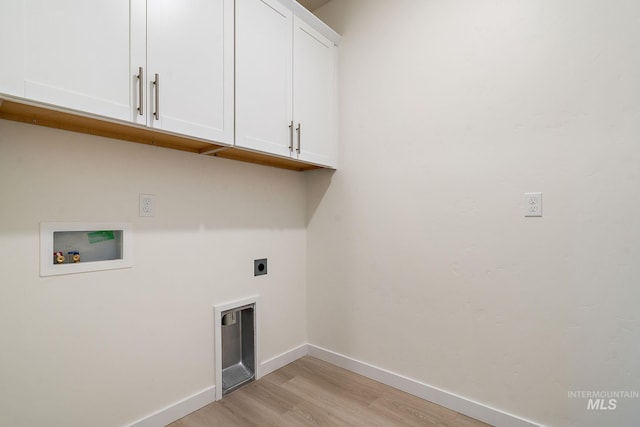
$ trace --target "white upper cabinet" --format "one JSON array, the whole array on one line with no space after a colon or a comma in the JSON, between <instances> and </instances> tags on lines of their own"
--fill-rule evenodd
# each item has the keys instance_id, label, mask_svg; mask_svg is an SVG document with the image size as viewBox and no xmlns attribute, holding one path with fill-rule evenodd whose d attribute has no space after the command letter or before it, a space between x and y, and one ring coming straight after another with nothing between
<instances>
[{"instance_id":1,"label":"white upper cabinet","mask_svg":"<svg viewBox=\"0 0 640 427\"><path fill-rule=\"evenodd\" d=\"M236 0L236 146L301 160L325 166L336 167L336 48L333 42L292 11L292 7L302 11L302 7L292 2L283 3L273 0Z\"/></svg>"},{"instance_id":2,"label":"white upper cabinet","mask_svg":"<svg viewBox=\"0 0 640 427\"><path fill-rule=\"evenodd\" d=\"M293 52L294 64L293 91L294 97L293 108L296 131L295 151L298 159L322 165L335 166L337 154L336 105L335 45L305 22L296 16L294 20L294 47Z\"/></svg>"},{"instance_id":3,"label":"white upper cabinet","mask_svg":"<svg viewBox=\"0 0 640 427\"><path fill-rule=\"evenodd\" d=\"M163 144L205 154L214 154L230 145L241 149L228 151L229 157L269 164L269 156L281 158L276 163L297 170L319 166L335 167L337 150L336 113L336 51L340 36L293 0L6 0L0 6L0 107L7 111L14 108L7 116L24 118L36 111L51 111L46 119L27 118L30 122L101 134L108 132L116 137L154 144L164 137ZM77 115L100 119L102 123L81 119ZM9 102L1 107L3 98Z\"/></svg>"},{"instance_id":4,"label":"white upper cabinet","mask_svg":"<svg viewBox=\"0 0 640 427\"><path fill-rule=\"evenodd\" d=\"M23 3L19 1L3 1L0 5L0 62L0 93L23 97L24 95L24 38L22 26L24 14L24 10Z\"/></svg>"},{"instance_id":5,"label":"white upper cabinet","mask_svg":"<svg viewBox=\"0 0 640 427\"><path fill-rule=\"evenodd\" d=\"M0 92L82 112L122 120L211 141L233 144L233 90L234 0L17 0L2 5L0 11L0 54L7 65L0 75Z\"/></svg>"},{"instance_id":6,"label":"white upper cabinet","mask_svg":"<svg viewBox=\"0 0 640 427\"><path fill-rule=\"evenodd\" d=\"M236 145L283 156L290 156L291 134L289 129L292 119L292 32L293 12L275 0L236 0Z\"/></svg>"},{"instance_id":7,"label":"white upper cabinet","mask_svg":"<svg viewBox=\"0 0 640 427\"><path fill-rule=\"evenodd\" d=\"M147 0L147 61L145 70L147 99L147 124L151 127L233 145L233 39L234 35L233 24L234 19L233 0Z\"/></svg>"},{"instance_id":8,"label":"white upper cabinet","mask_svg":"<svg viewBox=\"0 0 640 427\"><path fill-rule=\"evenodd\" d=\"M123 120L131 120L134 100L131 94L133 82L130 72L130 0L23 0L3 2L0 12L1 35L0 48L6 73L0 74L0 92L72 109Z\"/></svg>"}]
</instances>

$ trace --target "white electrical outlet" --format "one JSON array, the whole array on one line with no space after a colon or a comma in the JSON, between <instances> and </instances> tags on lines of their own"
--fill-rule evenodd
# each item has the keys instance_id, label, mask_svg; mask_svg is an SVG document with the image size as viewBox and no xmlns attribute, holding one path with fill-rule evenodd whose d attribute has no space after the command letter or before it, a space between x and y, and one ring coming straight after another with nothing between
<instances>
[{"instance_id":1,"label":"white electrical outlet","mask_svg":"<svg viewBox=\"0 0 640 427\"><path fill-rule=\"evenodd\" d=\"M155 195L147 194L139 194L139 217L155 217Z\"/></svg>"},{"instance_id":2,"label":"white electrical outlet","mask_svg":"<svg viewBox=\"0 0 640 427\"><path fill-rule=\"evenodd\" d=\"M542 192L533 192L529 193L524 193L524 217L542 217Z\"/></svg>"}]
</instances>

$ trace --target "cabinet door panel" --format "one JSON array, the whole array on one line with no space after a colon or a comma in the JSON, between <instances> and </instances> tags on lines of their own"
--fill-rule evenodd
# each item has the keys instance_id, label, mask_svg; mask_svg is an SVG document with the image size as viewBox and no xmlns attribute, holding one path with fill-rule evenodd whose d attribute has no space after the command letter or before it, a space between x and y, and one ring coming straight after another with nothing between
<instances>
[{"instance_id":1,"label":"cabinet door panel","mask_svg":"<svg viewBox=\"0 0 640 427\"><path fill-rule=\"evenodd\" d=\"M150 125L157 128L197 137L231 144L233 140L233 0L148 0L147 15L147 76ZM151 115L155 110L155 88L153 84L156 72L159 77L159 120Z\"/></svg>"},{"instance_id":2,"label":"cabinet door panel","mask_svg":"<svg viewBox=\"0 0 640 427\"><path fill-rule=\"evenodd\" d=\"M130 0L24 0L24 96L30 99L91 113L124 120L132 120L134 97L132 93L133 78L130 69Z\"/></svg>"},{"instance_id":3,"label":"cabinet door panel","mask_svg":"<svg viewBox=\"0 0 640 427\"><path fill-rule=\"evenodd\" d=\"M291 85L292 73L292 12L274 0L236 0L236 145L280 155L289 156L290 135L289 126L292 115L292 89Z\"/></svg>"},{"instance_id":4,"label":"cabinet door panel","mask_svg":"<svg viewBox=\"0 0 640 427\"><path fill-rule=\"evenodd\" d=\"M23 80L24 68L24 51L23 47L24 41L24 36L22 23L24 19L24 10L23 3L18 1L3 1L0 7L0 57L2 62L0 66L0 93L22 97L24 96L24 84Z\"/></svg>"},{"instance_id":5,"label":"cabinet door panel","mask_svg":"<svg viewBox=\"0 0 640 427\"><path fill-rule=\"evenodd\" d=\"M336 151L336 105L335 48L332 42L327 39L304 22L296 17L294 21L294 78L293 83L294 102L293 107L295 124L300 126L300 143L298 159L328 166L335 167ZM296 149L298 148L297 135L296 136Z\"/></svg>"}]
</instances>

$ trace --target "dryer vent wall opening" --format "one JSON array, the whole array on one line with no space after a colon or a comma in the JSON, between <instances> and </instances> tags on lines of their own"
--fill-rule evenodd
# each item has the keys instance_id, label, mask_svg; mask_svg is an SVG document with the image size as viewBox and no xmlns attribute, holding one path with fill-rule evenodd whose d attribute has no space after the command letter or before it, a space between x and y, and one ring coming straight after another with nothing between
<instances>
[{"instance_id":1,"label":"dryer vent wall opening","mask_svg":"<svg viewBox=\"0 0 640 427\"><path fill-rule=\"evenodd\" d=\"M222 391L223 395L227 394L247 383L255 379L256 366L255 337L255 303L221 312L221 335L222 377Z\"/></svg>"}]
</instances>

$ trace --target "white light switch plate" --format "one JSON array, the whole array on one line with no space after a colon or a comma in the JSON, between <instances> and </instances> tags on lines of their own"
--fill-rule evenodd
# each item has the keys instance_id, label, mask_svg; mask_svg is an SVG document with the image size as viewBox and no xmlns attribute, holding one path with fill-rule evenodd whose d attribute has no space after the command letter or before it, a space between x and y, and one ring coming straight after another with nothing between
<instances>
[{"instance_id":1,"label":"white light switch plate","mask_svg":"<svg viewBox=\"0 0 640 427\"><path fill-rule=\"evenodd\" d=\"M542 192L531 192L529 193L524 193L524 217L542 217Z\"/></svg>"}]
</instances>

